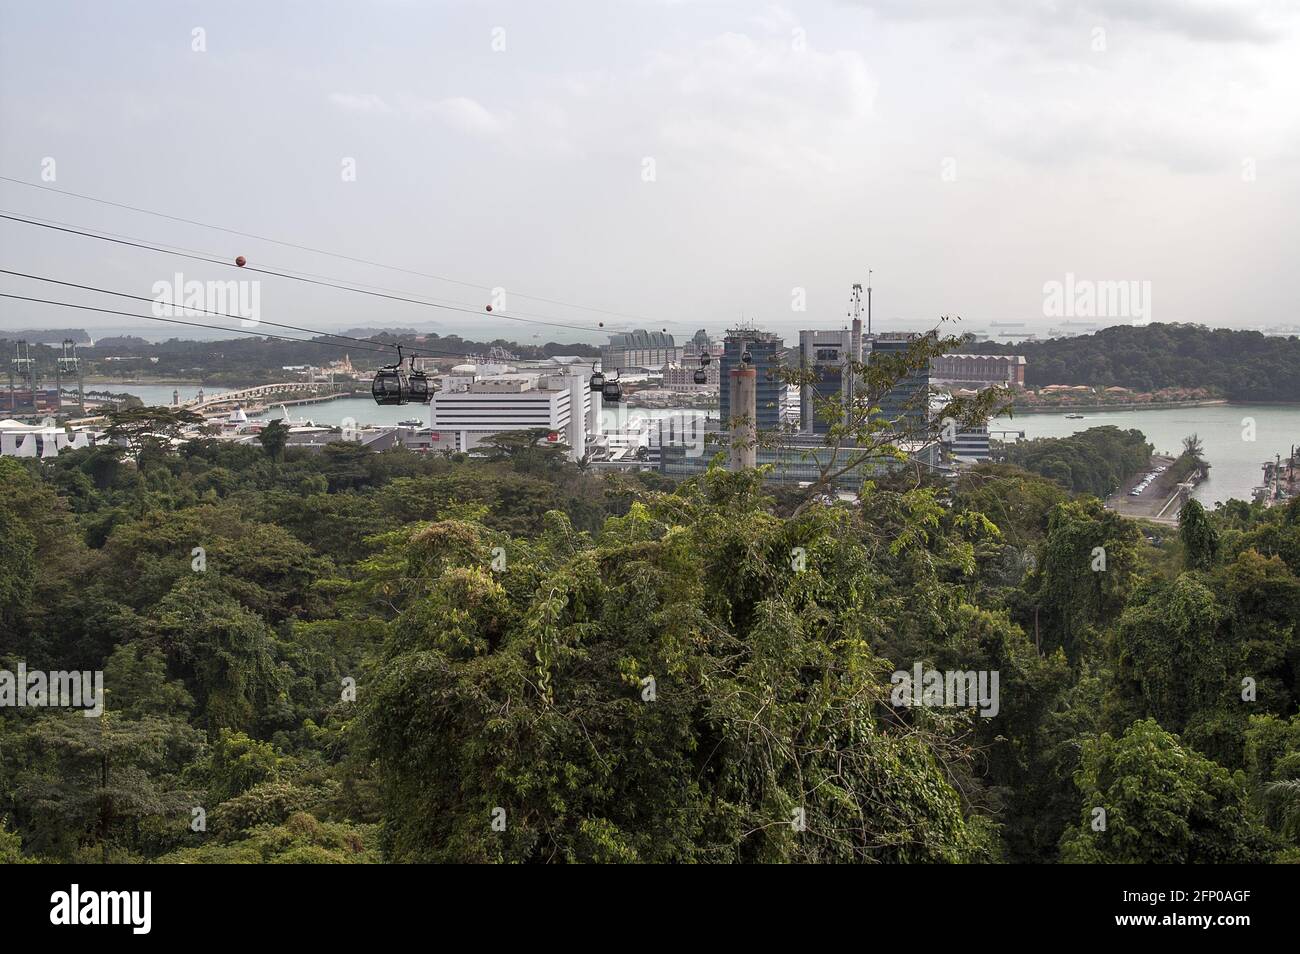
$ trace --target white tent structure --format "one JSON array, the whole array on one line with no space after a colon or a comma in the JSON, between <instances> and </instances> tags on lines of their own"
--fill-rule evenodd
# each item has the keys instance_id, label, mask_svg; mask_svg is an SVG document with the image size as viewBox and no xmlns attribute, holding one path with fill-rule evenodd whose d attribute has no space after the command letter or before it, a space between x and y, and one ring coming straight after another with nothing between
<instances>
[{"instance_id":1,"label":"white tent structure","mask_svg":"<svg viewBox=\"0 0 1300 954\"><path fill-rule=\"evenodd\" d=\"M81 449L92 445L91 433L86 430L79 430L71 434L61 427L44 424L38 425L26 424L13 420L2 420L0 424L0 456L27 458L47 458L54 457L65 448Z\"/></svg>"}]
</instances>

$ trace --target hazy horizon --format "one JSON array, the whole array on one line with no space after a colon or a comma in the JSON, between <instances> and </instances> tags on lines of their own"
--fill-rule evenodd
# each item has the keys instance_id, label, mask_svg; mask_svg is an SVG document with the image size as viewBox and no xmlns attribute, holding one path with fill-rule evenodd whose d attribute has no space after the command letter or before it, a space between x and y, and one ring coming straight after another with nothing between
<instances>
[{"instance_id":1,"label":"hazy horizon","mask_svg":"<svg viewBox=\"0 0 1300 954\"><path fill-rule=\"evenodd\" d=\"M12 330L32 331L79 329L87 332L95 342L107 338L139 338L155 345L170 340L205 342L242 340L250 336L229 330L210 330L194 329L181 332L159 331L156 325L128 326L107 326L95 332L79 325L51 325ZM443 337L457 336L466 340L484 341L505 340L519 345L570 344L598 345L606 343L603 336L584 336L583 332L559 333L553 335L510 334L509 328L498 334L475 331L469 327L459 330L444 327L432 328L413 325L407 327L420 334L433 333ZM962 334L973 331L987 332L998 329L976 328L963 322L940 325L944 334ZM798 347L798 334L756 322L755 327L782 335L788 347ZM334 331L376 332L393 326L375 324L339 325ZM923 330L921 323L889 323L875 331ZM990 337L989 341L1005 343L1009 349L1026 338L1011 334L1006 336ZM25 337L36 344L57 345L57 341L40 339L35 333ZM1300 336L1300 329L1293 326L1291 331L1276 334L1287 337ZM0 337L14 338L14 334L0 324ZM676 339L679 346L687 341L690 334L677 334ZM1105 324L1095 330L1099 331L1120 325ZM1043 334L1032 339L1039 342L1050 339ZM1227 326L1202 325L1213 330ZM264 334L275 335L275 329L268 329ZM1094 332L1088 329L1079 334L1086 335ZM1153 322L1154 325L1173 323Z\"/></svg>"}]
</instances>

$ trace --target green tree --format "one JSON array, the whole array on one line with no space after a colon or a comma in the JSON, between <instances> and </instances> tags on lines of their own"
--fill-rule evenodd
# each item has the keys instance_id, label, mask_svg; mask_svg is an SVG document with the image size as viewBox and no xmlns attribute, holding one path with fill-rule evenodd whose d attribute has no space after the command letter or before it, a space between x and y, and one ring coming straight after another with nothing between
<instances>
[{"instance_id":1,"label":"green tree","mask_svg":"<svg viewBox=\"0 0 1300 954\"><path fill-rule=\"evenodd\" d=\"M0 800L23 833L27 850L61 860L132 860L151 847L157 837L174 842L188 826L191 808L200 803L199 793L183 784L182 768L203 749L202 735L187 724L186 715L192 703L182 688L166 680L156 658L127 645L116 650L106 665L104 710L99 718L88 718L80 711L57 709L28 710L15 725L0 727Z\"/></svg>"},{"instance_id":2,"label":"green tree","mask_svg":"<svg viewBox=\"0 0 1300 954\"><path fill-rule=\"evenodd\" d=\"M189 683L208 729L250 728L279 698L285 678L274 662L275 635L262 619L219 590L217 584L198 574L177 584L152 610L145 621L145 632L167 653L172 669Z\"/></svg>"},{"instance_id":3,"label":"green tree","mask_svg":"<svg viewBox=\"0 0 1300 954\"><path fill-rule=\"evenodd\" d=\"M30 600L36 576L36 540L18 516L0 508L0 624L7 628L15 623L18 615Z\"/></svg>"},{"instance_id":4,"label":"green tree","mask_svg":"<svg viewBox=\"0 0 1300 954\"><path fill-rule=\"evenodd\" d=\"M159 858L157 863L170 864L341 864L376 863L381 860L375 842L374 826L352 826L340 823L323 822L303 811L289 816L282 824L258 826L252 829L242 838L180 849Z\"/></svg>"},{"instance_id":5,"label":"green tree","mask_svg":"<svg viewBox=\"0 0 1300 954\"><path fill-rule=\"evenodd\" d=\"M277 779L282 759L271 744L248 737L245 733L221 728L211 749L209 797L215 803L220 803L243 793L260 783Z\"/></svg>"},{"instance_id":6,"label":"green tree","mask_svg":"<svg viewBox=\"0 0 1300 954\"><path fill-rule=\"evenodd\" d=\"M481 441L475 449L475 453L482 454L489 462L507 462L519 473L542 474L559 471L567 464L568 447L561 442L548 440L551 433L548 428L534 428L522 430L502 432L490 436Z\"/></svg>"},{"instance_id":7,"label":"green tree","mask_svg":"<svg viewBox=\"0 0 1300 954\"><path fill-rule=\"evenodd\" d=\"M278 461L282 459L289 435L289 428L282 419L276 419L269 422L262 430L258 436L259 442L271 458Z\"/></svg>"},{"instance_id":8,"label":"green tree","mask_svg":"<svg viewBox=\"0 0 1300 954\"><path fill-rule=\"evenodd\" d=\"M1257 715L1251 717L1245 745L1246 772L1252 787L1254 802L1272 829L1291 845L1288 860L1300 860L1300 715L1292 715L1288 720L1271 715Z\"/></svg>"},{"instance_id":9,"label":"green tree","mask_svg":"<svg viewBox=\"0 0 1300 954\"><path fill-rule=\"evenodd\" d=\"M1080 823L1063 837L1061 859L1070 863L1186 864L1195 863L1256 863L1266 860L1274 844L1250 807L1243 775L1232 773L1185 746L1151 719L1132 724L1118 740L1107 734L1084 742L1080 767L1074 777L1080 796Z\"/></svg>"},{"instance_id":10,"label":"green tree","mask_svg":"<svg viewBox=\"0 0 1300 954\"><path fill-rule=\"evenodd\" d=\"M1141 534L1134 523L1107 509L1096 498L1082 498L1059 505L1049 516L1047 533L1042 543L1036 569L1026 586L1033 599L1035 618L1026 621L1028 628L1044 633L1041 644L1050 649L1062 645L1071 659L1077 658L1096 635L1118 618L1138 580L1141 567L1140 548Z\"/></svg>"},{"instance_id":11,"label":"green tree","mask_svg":"<svg viewBox=\"0 0 1300 954\"><path fill-rule=\"evenodd\" d=\"M383 843L389 860L750 861L969 860L988 857L987 830L966 815L943 765L960 747L921 725L897 731L881 713L890 692L865 637L872 626L866 549L837 533L828 515L816 510L796 527L760 511L757 477L713 470L674 496L650 495L623 517L610 517L596 546L556 512L537 541L511 541L503 574L489 567L492 534L471 522L448 522L393 543L398 552L382 562L400 572L381 586L398 608L384 662L367 694L366 721L385 801ZM792 540L820 555L802 573L789 572Z\"/></svg>"},{"instance_id":12,"label":"green tree","mask_svg":"<svg viewBox=\"0 0 1300 954\"><path fill-rule=\"evenodd\" d=\"M1212 589L1193 576L1185 573L1172 582L1154 581L1144 587L1119 619L1108 646L1114 673L1110 702L1109 725L1123 727L1137 718L1151 717L1180 734L1199 717L1223 704L1234 686L1228 674L1230 656L1220 635L1225 614Z\"/></svg>"},{"instance_id":13,"label":"green tree","mask_svg":"<svg viewBox=\"0 0 1300 954\"><path fill-rule=\"evenodd\" d=\"M145 451L167 452L188 428L204 424L204 418L186 409L175 409L164 407L133 407L109 412L105 433L112 442L124 442L132 458L138 460Z\"/></svg>"},{"instance_id":14,"label":"green tree","mask_svg":"<svg viewBox=\"0 0 1300 954\"><path fill-rule=\"evenodd\" d=\"M1216 561L1219 550L1219 536L1199 500L1188 500L1179 512L1179 532L1184 548L1184 560L1188 569L1209 569Z\"/></svg>"}]
</instances>

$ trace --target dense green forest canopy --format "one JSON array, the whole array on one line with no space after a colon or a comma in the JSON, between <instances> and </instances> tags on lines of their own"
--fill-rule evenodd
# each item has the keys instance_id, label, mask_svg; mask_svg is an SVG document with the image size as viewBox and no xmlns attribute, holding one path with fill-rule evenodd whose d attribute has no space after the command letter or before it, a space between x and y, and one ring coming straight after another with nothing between
<instances>
[{"instance_id":1,"label":"dense green forest canopy","mask_svg":"<svg viewBox=\"0 0 1300 954\"><path fill-rule=\"evenodd\" d=\"M1119 325L1089 335L1013 344L982 342L965 346L971 353L1024 355L1026 359L1025 384L1032 388L1053 384L1119 386L1143 392L1169 387L1207 388L1227 399L1241 401L1300 402L1300 337L1266 336L1259 332L1208 328L1199 325L1154 323L1146 326Z\"/></svg>"},{"instance_id":2,"label":"dense green forest canopy","mask_svg":"<svg viewBox=\"0 0 1300 954\"><path fill-rule=\"evenodd\" d=\"M981 465L952 486L899 479L864 486L861 505L802 505L749 475L715 469L678 485L646 476L594 476L525 440L500 440L490 460L330 445L320 453L208 442L141 444L137 457L106 447L65 452L51 461L0 461L0 669L103 670L106 699L101 719L64 709L0 707L0 860L214 862L532 861L1300 861L1300 636L1300 502L1270 510L1236 501L1209 513L1189 505L1182 532L1153 545L1137 525L1046 478L1009 464ZM969 706L897 704L897 673L923 670L998 673L1000 702L991 719Z\"/></svg>"}]
</instances>

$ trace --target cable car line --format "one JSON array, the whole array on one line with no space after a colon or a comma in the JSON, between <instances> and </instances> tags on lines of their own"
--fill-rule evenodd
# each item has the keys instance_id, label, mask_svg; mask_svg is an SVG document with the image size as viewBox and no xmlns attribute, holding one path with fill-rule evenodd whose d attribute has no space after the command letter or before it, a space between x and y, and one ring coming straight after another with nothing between
<instances>
[{"instance_id":1,"label":"cable car line","mask_svg":"<svg viewBox=\"0 0 1300 954\"><path fill-rule=\"evenodd\" d=\"M389 353L394 349L401 350L401 345L387 343L374 338L360 338L348 335L332 333L318 329L258 319L258 324L289 330L294 330L320 337L336 338L365 345L372 344L381 347L360 349L379 353ZM152 304L156 303L155 299L96 286L77 283L0 268L0 274L8 275L146 302ZM454 357L474 357L470 352L453 352L422 346L412 352L411 358L423 356ZM252 320L244 316L174 304L175 308L183 312L193 312L243 321ZM233 331L257 335L256 330L229 328L217 325L202 324L197 326L219 331ZM286 338L286 340L317 344L339 345L339 342L328 342L309 339ZM170 320L157 316L131 316L162 321ZM272 335L263 335L263 337L279 337ZM29 299L37 302L44 299Z\"/></svg>"},{"instance_id":2,"label":"cable car line","mask_svg":"<svg viewBox=\"0 0 1300 954\"><path fill-rule=\"evenodd\" d=\"M149 315L144 315L99 307L0 292L0 298L5 298L57 306L145 320L151 320L218 331L251 335L262 338L299 343L314 344L352 349L357 346L348 346L337 342L317 341L286 336L263 333L250 329L228 328L220 326ZM356 350L372 351L376 353L387 354L391 353L391 348L383 349L362 347Z\"/></svg>"},{"instance_id":3,"label":"cable car line","mask_svg":"<svg viewBox=\"0 0 1300 954\"><path fill-rule=\"evenodd\" d=\"M100 287L71 282L0 268L0 274L8 275L131 299L151 303L157 303L157 299L112 290ZM354 342L385 345L373 338L360 338L348 335L331 333L314 329L258 319L258 324L298 331L319 336L338 338ZM194 312L244 321L251 320L246 316L236 315L199 308L175 304L171 305L182 312ZM395 346L388 345L389 350Z\"/></svg>"},{"instance_id":4,"label":"cable car line","mask_svg":"<svg viewBox=\"0 0 1300 954\"><path fill-rule=\"evenodd\" d=\"M120 239L130 242L142 243L144 247L178 254L187 253L214 264L228 265L226 261L215 253L190 247L161 242L152 242L135 236L88 227L84 230L97 236ZM414 294L402 289L356 281L348 281L347 284L358 287L402 294ZM300 276L328 280L331 276L295 269L280 267L276 270L294 277ZM32 223L56 226L71 230L78 228L69 223L37 216L30 216ZM420 296L424 300L434 304L443 304L464 307L472 307L471 303ZM238 266L243 255L235 260ZM524 315L521 317L534 318L538 316Z\"/></svg>"},{"instance_id":5,"label":"cable car line","mask_svg":"<svg viewBox=\"0 0 1300 954\"><path fill-rule=\"evenodd\" d=\"M382 366L371 380L372 396L379 405L428 404L434 394L426 373L415 368L414 359L424 354L451 357L473 357L468 354L425 349L414 352L408 360L411 368L409 376L401 368L403 357L401 345L373 348L355 344L359 339L353 339L353 344L331 341L320 341L265 333L252 329L234 328L151 315L146 315L73 303L0 292L0 298L31 302L125 317L248 335L264 339L335 347L348 350L361 350L385 354L395 347L399 358L394 364ZM601 390L605 402L618 403L623 399L618 379L606 380L599 372L595 372L591 389L595 392L595 378L599 374L603 383ZM9 270L0 270L0 273L25 277L91 290L95 287L30 276ZM129 299L141 297L103 290L110 294L121 294ZM216 315L223 314L200 309L188 309ZM275 326L292 328L296 326Z\"/></svg>"},{"instance_id":6,"label":"cable car line","mask_svg":"<svg viewBox=\"0 0 1300 954\"><path fill-rule=\"evenodd\" d=\"M125 240L68 226L52 224L35 219L18 216L0 211L0 220L7 220L112 243L205 262L209 264L239 268L243 270L341 290L438 309L454 311L481 317L481 313L473 308L442 304L409 297L384 293L334 282L304 277L290 273L248 266L241 266L209 256L176 251L152 244ZM493 312L494 316L517 322L563 328L588 332L606 332L602 326L597 328Z\"/></svg>"},{"instance_id":7,"label":"cable car line","mask_svg":"<svg viewBox=\"0 0 1300 954\"><path fill-rule=\"evenodd\" d=\"M368 342L381 346L376 347L338 342L299 338L260 332L254 329L234 328L151 315L145 315L90 306L0 292L0 297L98 312L126 317L183 325L222 332L229 332L282 341L335 347L349 351L358 350L388 355L401 346L389 345L370 339L348 339L355 342ZM420 347L411 357L430 356L467 358L475 356L471 353L446 351ZM262 320L258 323L329 337L329 332L317 332L313 329L276 323ZM99 290L109 294L124 294L88 286L42 278L38 280L85 289ZM183 311L197 311L216 316L235 318L241 317L222 313L178 306ZM20 275L24 274L0 269L3 274ZM139 296L123 295L130 298L139 298Z\"/></svg>"},{"instance_id":8,"label":"cable car line","mask_svg":"<svg viewBox=\"0 0 1300 954\"><path fill-rule=\"evenodd\" d=\"M0 218L106 241L121 240L116 243L228 267L231 263L216 253L173 244L143 239L138 237L85 226L79 227L69 223L37 216L23 216L0 210ZM318 279L320 284L330 284L330 276L283 267L268 269L255 267L247 270L299 280ZM459 310L475 316L481 316L477 309L469 303L420 296L414 300L430 307L444 307L451 310ZM417 294L401 289L355 281L349 281L338 285L346 290L358 291L363 289L394 293L400 296L411 296ZM542 324L555 324L545 317L518 312L514 315L500 315L510 320ZM567 328L589 332L606 332L619 329L606 328L602 323L599 327L562 325ZM241 254L234 263L243 269L247 263ZM493 312L492 306L488 306L485 311Z\"/></svg>"},{"instance_id":9,"label":"cable car line","mask_svg":"<svg viewBox=\"0 0 1300 954\"><path fill-rule=\"evenodd\" d=\"M126 210L235 235L312 253L434 280L476 289L480 291L487 290L488 286L340 253L242 231L70 191L7 176L0 175L0 180L30 188L76 198ZM650 318L538 296L515 292L518 297L574 309L609 315L623 319L654 324Z\"/></svg>"}]
</instances>

